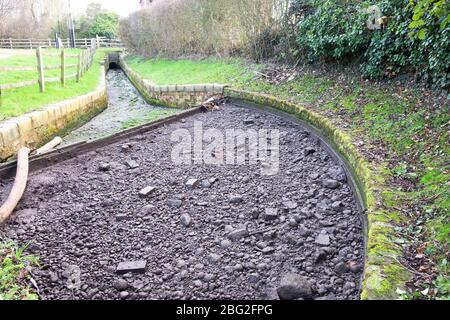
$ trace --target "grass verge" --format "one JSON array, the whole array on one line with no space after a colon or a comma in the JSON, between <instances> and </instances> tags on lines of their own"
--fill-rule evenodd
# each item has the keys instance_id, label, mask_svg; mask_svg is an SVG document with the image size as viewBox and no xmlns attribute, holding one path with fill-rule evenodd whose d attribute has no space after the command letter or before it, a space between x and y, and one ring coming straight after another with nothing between
<instances>
[{"instance_id":1,"label":"grass verge","mask_svg":"<svg viewBox=\"0 0 450 320\"><path fill-rule=\"evenodd\" d=\"M100 74L101 62L104 58L106 53L111 50L105 49L99 49L95 56L93 65L85 74L78 84L75 79L67 80L66 84L63 88L60 83L50 83L46 84L46 93L40 93L38 87L34 86L5 90L0 98L0 121L26 113L37 110L45 106L88 93L96 89L100 79ZM3 58L1 61L8 60Z\"/></svg>"},{"instance_id":2,"label":"grass verge","mask_svg":"<svg viewBox=\"0 0 450 320\"><path fill-rule=\"evenodd\" d=\"M128 66L136 71L143 77L151 81L156 85L189 84L215 83L220 84L229 84L237 82L249 81L254 75L243 61L239 59L229 59L223 60L211 59L194 61L188 60L180 60L150 59L146 60L135 56L130 56L125 59ZM257 64L251 67L258 67Z\"/></svg>"},{"instance_id":3,"label":"grass verge","mask_svg":"<svg viewBox=\"0 0 450 320\"><path fill-rule=\"evenodd\" d=\"M12 241L0 240L0 300L37 300L38 296L33 289L30 288L30 277L29 268L38 264L37 259L32 256L23 253L27 246L20 247Z\"/></svg>"}]
</instances>

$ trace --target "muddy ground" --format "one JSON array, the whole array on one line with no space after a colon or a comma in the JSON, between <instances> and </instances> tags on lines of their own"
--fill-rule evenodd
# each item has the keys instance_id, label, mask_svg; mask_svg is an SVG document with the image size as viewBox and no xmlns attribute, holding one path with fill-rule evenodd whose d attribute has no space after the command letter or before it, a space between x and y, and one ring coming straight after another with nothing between
<instances>
[{"instance_id":1,"label":"muddy ground","mask_svg":"<svg viewBox=\"0 0 450 320\"><path fill-rule=\"evenodd\" d=\"M219 111L200 114L118 144L112 145L31 174L27 190L17 210L0 234L24 244L31 242L26 251L39 257L42 268L33 273L43 299L276 299L280 298L321 299L358 299L364 254L362 224L354 196L343 171L331 157L303 127L278 116L227 105ZM280 170L275 176L262 176L261 165L175 165L171 159L172 146L171 135L175 129L188 129L192 134L194 121L201 121L205 129L214 128L224 131L230 128L250 129L271 128L280 130ZM143 261L146 269L120 274L120 262ZM2 181L0 185L0 199L4 201L13 181ZM144 196L139 192L149 185L148 194Z\"/></svg>"}]
</instances>

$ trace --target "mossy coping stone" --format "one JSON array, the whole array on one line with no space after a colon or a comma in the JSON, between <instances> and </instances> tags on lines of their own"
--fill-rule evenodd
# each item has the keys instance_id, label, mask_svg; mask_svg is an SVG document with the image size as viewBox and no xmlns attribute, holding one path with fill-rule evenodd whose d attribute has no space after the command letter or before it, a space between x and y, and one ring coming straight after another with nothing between
<instances>
[{"instance_id":1,"label":"mossy coping stone","mask_svg":"<svg viewBox=\"0 0 450 320\"><path fill-rule=\"evenodd\" d=\"M400 264L399 259L402 255L402 247L397 244L394 223L401 219L398 213L385 209L381 195L384 188L384 179L380 169L365 159L354 144L350 135L335 127L329 119L310 109L292 102L264 94L227 87L223 90L225 96L250 102L260 106L268 106L288 113L309 124L319 131L340 154L350 167L363 201L367 224L365 228L367 232L366 256L361 293L361 300L390 300L399 298L398 289L404 289L406 283L411 277L411 273Z\"/></svg>"}]
</instances>

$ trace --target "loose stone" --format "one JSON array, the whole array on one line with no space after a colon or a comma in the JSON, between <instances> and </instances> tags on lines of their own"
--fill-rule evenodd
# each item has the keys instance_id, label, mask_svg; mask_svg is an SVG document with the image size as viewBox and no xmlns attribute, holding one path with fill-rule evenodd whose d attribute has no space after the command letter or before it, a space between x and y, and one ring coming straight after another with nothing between
<instances>
[{"instance_id":1,"label":"loose stone","mask_svg":"<svg viewBox=\"0 0 450 320\"><path fill-rule=\"evenodd\" d=\"M148 186L144 188L139 192L139 196L142 198L144 198L148 196L156 191L156 187L152 186Z\"/></svg>"},{"instance_id":2,"label":"loose stone","mask_svg":"<svg viewBox=\"0 0 450 320\"><path fill-rule=\"evenodd\" d=\"M191 224L192 220L189 214L185 213L181 215L180 220L182 225L186 227L189 227Z\"/></svg>"},{"instance_id":3,"label":"loose stone","mask_svg":"<svg viewBox=\"0 0 450 320\"><path fill-rule=\"evenodd\" d=\"M138 273L145 273L146 267L147 262L144 260L140 260L138 261L128 261L119 263L116 269L116 273L120 274L124 274L129 272Z\"/></svg>"},{"instance_id":4,"label":"loose stone","mask_svg":"<svg viewBox=\"0 0 450 320\"><path fill-rule=\"evenodd\" d=\"M328 246L330 243L330 239L328 235L324 234L320 234L316 237L315 242L315 243L324 246Z\"/></svg>"},{"instance_id":5,"label":"loose stone","mask_svg":"<svg viewBox=\"0 0 450 320\"><path fill-rule=\"evenodd\" d=\"M311 285L308 280L304 277L298 274L292 273L283 276L281 280L280 285L277 289L278 294L280 299L285 300L292 300L302 298L310 298L312 295L312 290Z\"/></svg>"}]
</instances>

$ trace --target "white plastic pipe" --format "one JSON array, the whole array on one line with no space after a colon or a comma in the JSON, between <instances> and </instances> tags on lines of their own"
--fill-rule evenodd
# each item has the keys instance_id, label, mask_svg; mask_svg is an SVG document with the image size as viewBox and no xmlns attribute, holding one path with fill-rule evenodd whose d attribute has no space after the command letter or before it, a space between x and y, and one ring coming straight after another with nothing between
<instances>
[{"instance_id":1,"label":"white plastic pipe","mask_svg":"<svg viewBox=\"0 0 450 320\"><path fill-rule=\"evenodd\" d=\"M41 155L48 152L52 150L57 146L63 142L62 138L58 137L56 137L48 143L46 144L42 147L36 150L36 155Z\"/></svg>"},{"instance_id":2,"label":"white plastic pipe","mask_svg":"<svg viewBox=\"0 0 450 320\"><path fill-rule=\"evenodd\" d=\"M21 199L26 188L28 176L29 166L29 154L30 150L27 148L21 148L18 153L17 158L17 171L15 180L13 186L9 195L7 199L4 204L0 208L0 225L6 221L6 220L11 214Z\"/></svg>"}]
</instances>

